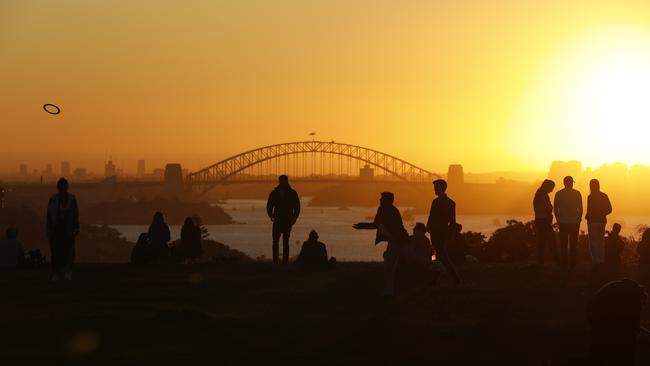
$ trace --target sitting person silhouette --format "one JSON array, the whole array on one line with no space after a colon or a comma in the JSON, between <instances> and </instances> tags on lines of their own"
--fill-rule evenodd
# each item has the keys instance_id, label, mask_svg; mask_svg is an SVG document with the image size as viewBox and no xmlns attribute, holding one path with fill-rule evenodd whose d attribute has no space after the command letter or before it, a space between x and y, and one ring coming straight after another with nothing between
<instances>
[{"instance_id":1,"label":"sitting person silhouette","mask_svg":"<svg viewBox=\"0 0 650 366\"><path fill-rule=\"evenodd\" d=\"M462 234L462 224L456 223L452 228L451 237L447 249L450 260L454 263L466 263L466 256L465 252L466 248L466 243L465 239Z\"/></svg>"},{"instance_id":2,"label":"sitting person silhouette","mask_svg":"<svg viewBox=\"0 0 650 366\"><path fill-rule=\"evenodd\" d=\"M148 233L146 232L140 234L138 239L135 245L132 250L131 257L131 264L143 264L151 262L154 260L154 255Z\"/></svg>"},{"instance_id":3,"label":"sitting person silhouette","mask_svg":"<svg viewBox=\"0 0 650 366\"><path fill-rule=\"evenodd\" d=\"M196 225L195 220L191 217L187 217L181 229L181 250L183 259L188 259L193 262L196 262L201 256L203 252L202 245L202 235L200 227Z\"/></svg>"},{"instance_id":4,"label":"sitting person silhouette","mask_svg":"<svg viewBox=\"0 0 650 366\"><path fill-rule=\"evenodd\" d=\"M402 290L412 290L431 282L433 273L431 268L433 251L431 243L426 234L426 226L422 223L416 223L413 229L413 234L410 238L409 242L403 247L398 268L397 267L399 287Z\"/></svg>"},{"instance_id":5,"label":"sitting person silhouette","mask_svg":"<svg viewBox=\"0 0 650 366\"><path fill-rule=\"evenodd\" d=\"M162 212L156 212L153 217L152 223L148 229L148 235L154 255L155 259L159 261L168 259L170 251L169 244L168 244L171 238L169 226L166 223Z\"/></svg>"},{"instance_id":6,"label":"sitting person silhouette","mask_svg":"<svg viewBox=\"0 0 650 366\"><path fill-rule=\"evenodd\" d=\"M646 268L650 268L650 227L644 231L640 242L637 247L637 252L639 256L639 263L641 267Z\"/></svg>"},{"instance_id":7,"label":"sitting person silhouette","mask_svg":"<svg viewBox=\"0 0 650 366\"><path fill-rule=\"evenodd\" d=\"M25 254L23 246L17 239L18 233L17 229L11 227L6 230L6 238L0 242L0 268L17 268L23 266L25 263Z\"/></svg>"},{"instance_id":8,"label":"sitting person silhouette","mask_svg":"<svg viewBox=\"0 0 650 366\"><path fill-rule=\"evenodd\" d=\"M297 265L303 269L320 269L329 268L335 265L336 261L334 257L328 259L328 255L326 245L318 240L319 236L315 230L311 230L308 240L303 243L302 247L297 260Z\"/></svg>"},{"instance_id":9,"label":"sitting person silhouette","mask_svg":"<svg viewBox=\"0 0 650 366\"><path fill-rule=\"evenodd\" d=\"M615 223L612 228L605 240L605 264L609 266L620 266L622 262L621 259L621 255L625 246L625 243L620 235L621 230L622 228L620 224Z\"/></svg>"},{"instance_id":10,"label":"sitting person silhouette","mask_svg":"<svg viewBox=\"0 0 650 366\"><path fill-rule=\"evenodd\" d=\"M587 365L613 365L622 366L645 365L650 364L650 333L641 326L641 313L647 302L647 295L643 287L634 281L626 279L606 283L592 298L588 310L588 318L591 330L591 349Z\"/></svg>"},{"instance_id":11,"label":"sitting person silhouette","mask_svg":"<svg viewBox=\"0 0 650 366\"><path fill-rule=\"evenodd\" d=\"M423 223L417 222L413 229L413 234L410 238L409 244L405 247L403 256L405 261L411 264L423 264L428 267L431 263L431 258L433 254L433 251L430 240L426 237L426 227Z\"/></svg>"}]
</instances>

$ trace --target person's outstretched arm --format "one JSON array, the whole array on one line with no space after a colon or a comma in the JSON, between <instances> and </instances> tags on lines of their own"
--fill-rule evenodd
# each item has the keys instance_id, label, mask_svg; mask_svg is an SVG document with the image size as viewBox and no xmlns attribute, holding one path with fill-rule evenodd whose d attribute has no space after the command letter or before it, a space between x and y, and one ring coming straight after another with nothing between
<instances>
[{"instance_id":1,"label":"person's outstretched arm","mask_svg":"<svg viewBox=\"0 0 650 366\"><path fill-rule=\"evenodd\" d=\"M377 229L379 225L379 222L380 208L378 208L377 212L373 221L374 222L360 222L353 225L353 228L359 230L366 230Z\"/></svg>"}]
</instances>

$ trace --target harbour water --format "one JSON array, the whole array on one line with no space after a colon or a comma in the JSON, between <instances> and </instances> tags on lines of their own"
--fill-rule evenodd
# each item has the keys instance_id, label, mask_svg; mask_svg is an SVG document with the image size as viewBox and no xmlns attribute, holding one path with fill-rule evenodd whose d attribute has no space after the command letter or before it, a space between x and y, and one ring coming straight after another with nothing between
<instances>
[{"instance_id":1,"label":"harbour water","mask_svg":"<svg viewBox=\"0 0 650 366\"><path fill-rule=\"evenodd\" d=\"M301 244L313 228L319 233L321 241L327 245L329 255L343 261L380 261L386 244L374 245L375 231L367 230L356 230L351 227L354 223L362 221L371 221L377 208L363 207L338 208L334 207L316 207L308 205L309 199L303 197L303 205L300 217L292 232L290 251L292 257L298 253ZM210 233L210 238L243 252L254 258L271 256L271 222L266 214L265 208L266 202L261 200L231 200L219 204L239 223L231 225L206 225ZM463 231L477 231L489 236L494 230L505 225L507 220L512 219L523 221L532 220L531 216L495 215L459 215L457 221L463 225ZM638 225L650 224L650 216L623 216L611 218L610 222L617 221L623 223L625 236L634 234ZM146 225L137 225L133 226L115 226L129 241L136 241L140 233L148 230ZM412 220L405 220L406 229L411 230L415 222L426 222L426 215L413 215ZM170 226L173 240L180 236L180 226ZM402 212L407 208L399 207Z\"/></svg>"}]
</instances>

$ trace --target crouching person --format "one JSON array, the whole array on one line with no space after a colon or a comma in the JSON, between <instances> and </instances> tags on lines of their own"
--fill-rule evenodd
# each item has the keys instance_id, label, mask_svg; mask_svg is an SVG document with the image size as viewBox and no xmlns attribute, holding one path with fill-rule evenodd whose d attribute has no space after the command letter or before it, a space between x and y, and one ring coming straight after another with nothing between
<instances>
[{"instance_id":1,"label":"crouching person","mask_svg":"<svg viewBox=\"0 0 650 366\"><path fill-rule=\"evenodd\" d=\"M302 247L297 260L298 266L302 269L310 270L331 268L335 266L337 260L333 257L328 259L328 255L326 245L318 240L319 236L315 230L311 230L308 240L303 243Z\"/></svg>"}]
</instances>

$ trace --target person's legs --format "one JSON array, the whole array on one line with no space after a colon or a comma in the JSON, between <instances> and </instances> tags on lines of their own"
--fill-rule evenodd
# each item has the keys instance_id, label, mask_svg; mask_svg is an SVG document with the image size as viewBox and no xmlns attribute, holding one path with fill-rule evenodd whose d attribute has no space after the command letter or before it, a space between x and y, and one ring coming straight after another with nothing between
<instances>
[{"instance_id":1,"label":"person's legs","mask_svg":"<svg viewBox=\"0 0 650 366\"><path fill-rule=\"evenodd\" d=\"M559 263L560 262L557 251L556 245L555 234L553 230L552 223L547 220L535 220L535 226L538 238L538 264L543 267L544 263L545 249L547 243L554 260Z\"/></svg>"},{"instance_id":2,"label":"person's legs","mask_svg":"<svg viewBox=\"0 0 650 366\"><path fill-rule=\"evenodd\" d=\"M289 243L291 230L291 226L289 226L284 228L282 232L283 248L283 263L286 264L289 262L289 256L290 252Z\"/></svg>"},{"instance_id":3,"label":"person's legs","mask_svg":"<svg viewBox=\"0 0 650 366\"><path fill-rule=\"evenodd\" d=\"M384 261L384 269L385 283L384 296L393 296L395 293L395 282L396 268L398 259L398 254L396 250L396 244L389 241L387 248L383 255Z\"/></svg>"},{"instance_id":4,"label":"person's legs","mask_svg":"<svg viewBox=\"0 0 650 366\"><path fill-rule=\"evenodd\" d=\"M588 230L589 244L592 262L593 265L599 265L604 263L604 249L605 223L589 223L588 226Z\"/></svg>"},{"instance_id":5,"label":"person's legs","mask_svg":"<svg viewBox=\"0 0 650 366\"><path fill-rule=\"evenodd\" d=\"M62 268L61 259L60 242L55 238L51 240L50 239L51 266L54 278L57 279L61 274L61 266Z\"/></svg>"},{"instance_id":6,"label":"person's legs","mask_svg":"<svg viewBox=\"0 0 650 366\"><path fill-rule=\"evenodd\" d=\"M576 266L577 248L580 226L579 224L572 224L569 229L570 229L569 235L570 257L570 264L569 266L570 270L574 270Z\"/></svg>"},{"instance_id":7,"label":"person's legs","mask_svg":"<svg viewBox=\"0 0 650 366\"><path fill-rule=\"evenodd\" d=\"M439 235L432 235L432 243L434 248L436 252L436 259L440 261L445 267L447 271L453 278L456 284L460 284L461 280L455 268L455 267L450 259L446 249L446 242L444 233Z\"/></svg>"},{"instance_id":8,"label":"person's legs","mask_svg":"<svg viewBox=\"0 0 650 366\"><path fill-rule=\"evenodd\" d=\"M570 225L564 224L559 224L560 244L560 249L561 267L564 271L568 269L567 250L569 240L570 230Z\"/></svg>"},{"instance_id":9,"label":"person's legs","mask_svg":"<svg viewBox=\"0 0 650 366\"><path fill-rule=\"evenodd\" d=\"M272 234L272 238L273 242L272 246L273 256L273 262L276 264L280 263L279 262L279 242L281 234L281 231L277 222L273 222Z\"/></svg>"}]
</instances>

